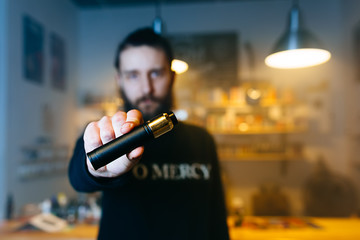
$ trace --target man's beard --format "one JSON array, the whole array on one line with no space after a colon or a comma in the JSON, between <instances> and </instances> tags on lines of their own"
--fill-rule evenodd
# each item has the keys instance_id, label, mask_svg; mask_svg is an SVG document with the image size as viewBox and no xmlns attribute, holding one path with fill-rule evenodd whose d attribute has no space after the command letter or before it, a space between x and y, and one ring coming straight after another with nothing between
<instances>
[{"instance_id":1,"label":"man's beard","mask_svg":"<svg viewBox=\"0 0 360 240\"><path fill-rule=\"evenodd\" d=\"M144 96L141 98L136 100L135 104L132 104L128 98L127 97L125 93L121 88L119 92L124 104L124 111L128 111L132 109L136 109L142 112L143 117L144 121L147 121L151 119L157 115L162 113L167 112L172 108L173 102L173 95L171 89L168 93L164 99L157 98L151 95ZM149 99L160 104L159 105L154 111L150 113L146 113L142 111L139 107L140 102L146 100Z\"/></svg>"}]
</instances>

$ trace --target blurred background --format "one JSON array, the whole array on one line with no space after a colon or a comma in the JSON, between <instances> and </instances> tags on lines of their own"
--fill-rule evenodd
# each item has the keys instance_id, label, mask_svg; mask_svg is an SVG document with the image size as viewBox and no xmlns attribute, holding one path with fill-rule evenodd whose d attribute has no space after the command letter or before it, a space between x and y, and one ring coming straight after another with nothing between
<instances>
[{"instance_id":1,"label":"blurred background","mask_svg":"<svg viewBox=\"0 0 360 240\"><path fill-rule=\"evenodd\" d=\"M269 215L298 216L309 215L350 217L359 214L360 204L360 89L360 2L356 0L297 0L304 25L332 55L330 60L318 66L295 69L280 69L267 66L264 61L286 29L290 10L295 1L287 0L208 0L188 1L166 0L162 1L66 0L0 0L0 218L21 215L28 203L39 203L60 193L71 199L83 198L71 188L67 176L67 167L75 142L88 122L113 113L122 106L115 84L114 53L119 41L136 28L152 25L155 19L160 19L163 27L162 33L168 36L175 49L175 57L188 63L188 70L177 76L175 88L176 114L182 120L206 127L216 139L229 212L233 213L239 208L244 215Z\"/></svg>"}]
</instances>

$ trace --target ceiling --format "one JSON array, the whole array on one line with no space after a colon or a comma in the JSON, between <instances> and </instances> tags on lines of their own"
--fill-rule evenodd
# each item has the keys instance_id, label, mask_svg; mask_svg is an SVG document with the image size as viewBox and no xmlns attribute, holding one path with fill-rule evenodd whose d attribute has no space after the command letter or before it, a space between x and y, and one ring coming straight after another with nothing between
<instances>
[{"instance_id":1,"label":"ceiling","mask_svg":"<svg viewBox=\"0 0 360 240\"><path fill-rule=\"evenodd\" d=\"M243 2L248 1L246 2L253 1L251 2L258 1L275 1L273 0L72 0L73 3L77 6L81 8L109 8L113 7L130 6L152 5L161 4L171 4L192 3L204 3L227 2Z\"/></svg>"}]
</instances>

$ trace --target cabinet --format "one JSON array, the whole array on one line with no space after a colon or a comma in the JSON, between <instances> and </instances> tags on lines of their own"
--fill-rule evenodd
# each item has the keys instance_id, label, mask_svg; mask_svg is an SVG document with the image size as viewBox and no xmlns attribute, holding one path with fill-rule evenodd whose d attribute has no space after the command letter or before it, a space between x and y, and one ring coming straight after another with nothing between
<instances>
[{"instance_id":1,"label":"cabinet","mask_svg":"<svg viewBox=\"0 0 360 240\"><path fill-rule=\"evenodd\" d=\"M42 177L46 177L58 175L65 175L68 167L69 151L69 145L57 145L50 143L45 143L43 144L37 144L25 146L22 148L23 158L17 170L18 176L20 180L27 181L37 179Z\"/></svg>"},{"instance_id":2,"label":"cabinet","mask_svg":"<svg viewBox=\"0 0 360 240\"><path fill-rule=\"evenodd\" d=\"M279 160L302 159L304 147L302 141L290 139L292 135L305 133L307 129L307 109L306 104L300 101L295 95L291 89L282 90L281 97L274 87L268 85L262 86L254 90L251 85L243 85L225 90L219 88L201 91L198 94L197 102L192 109L190 114L189 121L207 128L210 133L214 136L217 143L220 160L226 161L247 160ZM258 91L257 98L250 98L251 91Z\"/></svg>"}]
</instances>

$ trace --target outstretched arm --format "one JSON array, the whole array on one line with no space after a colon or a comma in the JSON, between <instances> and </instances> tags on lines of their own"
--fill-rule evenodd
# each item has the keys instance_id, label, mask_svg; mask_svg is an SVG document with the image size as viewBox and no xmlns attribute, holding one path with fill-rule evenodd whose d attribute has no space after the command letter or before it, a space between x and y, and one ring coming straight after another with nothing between
<instances>
[{"instance_id":1,"label":"outstretched arm","mask_svg":"<svg viewBox=\"0 0 360 240\"><path fill-rule=\"evenodd\" d=\"M126 113L124 112L118 112L112 117L105 116L98 121L89 123L86 128L82 139L79 139L76 145L73 156L70 162L69 169L69 178L72 185L76 190L88 192L96 191L117 186L123 182L126 177L127 173L140 159L145 148L139 147L101 168L97 170L94 169L86 155L86 153L91 151L100 146L124 134L129 132L135 127L139 125L143 122L141 113L137 110L132 110Z\"/></svg>"}]
</instances>

